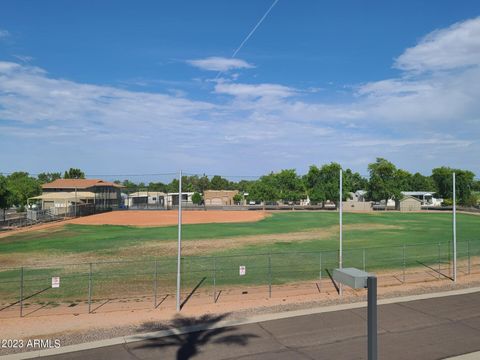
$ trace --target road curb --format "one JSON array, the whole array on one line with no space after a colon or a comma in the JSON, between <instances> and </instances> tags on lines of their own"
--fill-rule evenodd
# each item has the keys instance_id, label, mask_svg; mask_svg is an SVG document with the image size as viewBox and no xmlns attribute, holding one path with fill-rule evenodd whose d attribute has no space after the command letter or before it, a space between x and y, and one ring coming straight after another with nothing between
<instances>
[{"instance_id":1,"label":"road curb","mask_svg":"<svg viewBox=\"0 0 480 360\"><path fill-rule=\"evenodd\" d=\"M327 306L310 309L296 310L272 314L259 315L247 318L240 319L224 320L214 324L201 324L175 329L169 329L102 340L56 348L0 356L0 360L10 360L31 359L45 356L49 356L92 349L124 344L158 338L226 327L245 325L255 323L323 313L354 309L362 308L367 306L367 301L360 302ZM480 287L461 289L436 293L415 295L384 299L378 300L378 305L383 305L421 300L467 294L480 292ZM449 359L467 360L474 359L478 359L480 353L473 353L450 358Z\"/></svg>"},{"instance_id":2,"label":"road curb","mask_svg":"<svg viewBox=\"0 0 480 360\"><path fill-rule=\"evenodd\" d=\"M446 358L443 360L476 360L480 359L480 352L474 352L466 354Z\"/></svg>"}]
</instances>

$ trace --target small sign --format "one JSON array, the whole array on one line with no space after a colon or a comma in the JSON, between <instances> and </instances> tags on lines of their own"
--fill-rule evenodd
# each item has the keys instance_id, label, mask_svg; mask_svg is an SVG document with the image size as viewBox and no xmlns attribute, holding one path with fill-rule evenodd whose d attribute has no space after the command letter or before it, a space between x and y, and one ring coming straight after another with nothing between
<instances>
[{"instance_id":1,"label":"small sign","mask_svg":"<svg viewBox=\"0 0 480 360\"><path fill-rule=\"evenodd\" d=\"M54 288L59 288L60 286L60 277L52 277L51 283L51 287Z\"/></svg>"},{"instance_id":2,"label":"small sign","mask_svg":"<svg viewBox=\"0 0 480 360\"><path fill-rule=\"evenodd\" d=\"M239 275L242 276L246 275L246 266L239 266Z\"/></svg>"}]
</instances>

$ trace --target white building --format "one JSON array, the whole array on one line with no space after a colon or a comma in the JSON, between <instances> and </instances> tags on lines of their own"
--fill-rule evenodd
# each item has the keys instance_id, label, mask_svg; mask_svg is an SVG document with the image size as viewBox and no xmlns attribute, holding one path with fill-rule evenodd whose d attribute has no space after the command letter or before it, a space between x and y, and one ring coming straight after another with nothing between
<instances>
[{"instance_id":1,"label":"white building","mask_svg":"<svg viewBox=\"0 0 480 360\"><path fill-rule=\"evenodd\" d=\"M129 194L124 194L124 205L129 208L164 208L170 208L174 206L178 206L178 193L167 193L152 191L140 191ZM193 192L182 192L182 205L185 206L193 205L192 198Z\"/></svg>"},{"instance_id":2,"label":"white building","mask_svg":"<svg viewBox=\"0 0 480 360\"><path fill-rule=\"evenodd\" d=\"M162 192L148 191L138 191L140 192L135 192L124 196L124 205L129 208L140 208L153 207L151 208L158 207L165 207L166 199L167 194Z\"/></svg>"}]
</instances>

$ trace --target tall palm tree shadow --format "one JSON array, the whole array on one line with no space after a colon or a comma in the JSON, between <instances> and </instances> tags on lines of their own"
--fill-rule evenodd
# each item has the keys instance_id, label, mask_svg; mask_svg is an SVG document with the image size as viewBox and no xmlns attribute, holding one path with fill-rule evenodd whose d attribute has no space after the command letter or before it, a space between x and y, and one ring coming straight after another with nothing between
<instances>
[{"instance_id":1,"label":"tall palm tree shadow","mask_svg":"<svg viewBox=\"0 0 480 360\"><path fill-rule=\"evenodd\" d=\"M216 344L223 344L243 346L247 345L250 339L258 337L257 335L245 333L234 333L239 329L233 325L229 327L213 328L182 334L175 334L167 337L151 339L144 341L136 347L130 350L141 349L171 347L177 347L176 360L185 360L190 358L201 352L201 347L209 343ZM194 317L178 317L173 320L171 326L167 327L150 323L145 323L140 327L139 331L150 331L170 329L179 329L187 327L194 327L213 326L225 318L228 314L223 314L219 315L204 315L198 318Z\"/></svg>"}]
</instances>

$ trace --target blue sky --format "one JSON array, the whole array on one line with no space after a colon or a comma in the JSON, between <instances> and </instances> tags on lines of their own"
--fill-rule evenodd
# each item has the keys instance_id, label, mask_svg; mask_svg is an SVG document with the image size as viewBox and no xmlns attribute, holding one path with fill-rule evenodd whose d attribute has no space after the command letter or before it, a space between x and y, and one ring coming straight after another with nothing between
<instances>
[{"instance_id":1,"label":"blue sky","mask_svg":"<svg viewBox=\"0 0 480 360\"><path fill-rule=\"evenodd\" d=\"M480 94L480 3L476 1L337 1L333 2L280 0L233 59L232 54L272 4L272 0L237 1L47 1L2 1L0 24L0 171L26 170L33 173L79 167L91 174L159 173L184 169L190 172L252 175L285 168L296 168L303 173L309 165L335 161L362 173L376 157L385 157L403 168L428 174L433 167L444 165L467 168L479 174Z\"/></svg>"}]
</instances>

